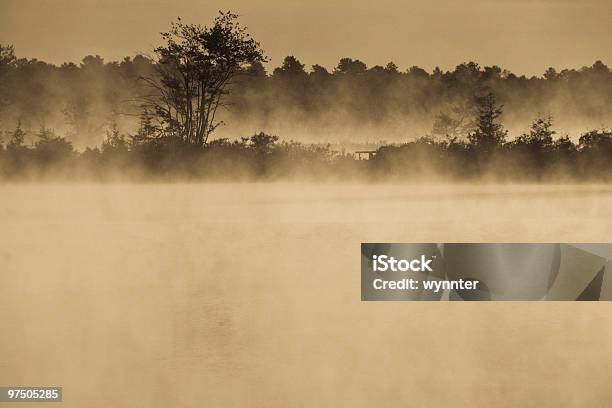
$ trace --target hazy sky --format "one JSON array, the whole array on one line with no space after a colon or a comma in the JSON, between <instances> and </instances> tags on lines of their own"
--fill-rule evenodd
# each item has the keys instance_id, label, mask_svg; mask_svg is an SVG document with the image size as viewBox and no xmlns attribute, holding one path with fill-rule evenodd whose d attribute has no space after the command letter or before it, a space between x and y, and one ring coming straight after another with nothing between
<instances>
[{"instance_id":1,"label":"hazy sky","mask_svg":"<svg viewBox=\"0 0 612 408\"><path fill-rule=\"evenodd\" d=\"M292 54L308 65L318 63L333 68L341 57L360 58L370 66L393 61L403 69L416 64L430 71L436 65L447 69L467 60L475 60L484 65L496 64L517 73L540 74L549 66L560 68L589 65L599 58L610 65L612 58L612 0L409 0L405 1L321 0L298 1L276 0L242 0L222 1L200 0L0 0L0 43L14 44L18 56L33 57L55 63L67 61L79 62L86 54L99 54L107 60L115 60L141 52L149 52L159 41L159 32L167 29L170 21L180 16L187 22L210 23L219 9L236 11L272 59L271 66L278 66L285 55Z\"/></svg>"}]
</instances>

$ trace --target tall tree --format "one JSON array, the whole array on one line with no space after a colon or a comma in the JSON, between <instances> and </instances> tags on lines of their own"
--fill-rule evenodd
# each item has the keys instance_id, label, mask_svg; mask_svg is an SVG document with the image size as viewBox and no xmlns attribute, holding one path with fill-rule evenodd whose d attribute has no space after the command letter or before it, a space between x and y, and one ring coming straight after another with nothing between
<instances>
[{"instance_id":1,"label":"tall tree","mask_svg":"<svg viewBox=\"0 0 612 408\"><path fill-rule=\"evenodd\" d=\"M0 43L0 113L4 107L9 105L10 84L9 81L9 72L11 68L15 68L17 60L14 51L14 47L11 45L4 46Z\"/></svg>"},{"instance_id":2,"label":"tall tree","mask_svg":"<svg viewBox=\"0 0 612 408\"><path fill-rule=\"evenodd\" d=\"M238 15L231 12L219 12L212 27L182 23L180 19L172 25L170 31L161 34L166 44L155 49L157 76L141 78L152 91L144 97L143 108L149 112L153 112L157 121L158 130L162 136L177 138L186 142L200 146L205 145L210 135L221 123L217 118L218 108L224 106L224 97L228 94L231 81L241 70L250 64L265 62L266 58L260 46L237 21Z\"/></svg>"},{"instance_id":3,"label":"tall tree","mask_svg":"<svg viewBox=\"0 0 612 408\"><path fill-rule=\"evenodd\" d=\"M466 101L458 102L451 106L449 110L440 112L435 118L432 130L432 136L443 137L456 140L464 138L474 131L476 124L474 117L474 113L475 109L473 105L473 101Z\"/></svg>"},{"instance_id":4,"label":"tall tree","mask_svg":"<svg viewBox=\"0 0 612 408\"><path fill-rule=\"evenodd\" d=\"M530 126L529 133L525 133L518 137L515 143L529 146L538 150L551 147L553 146L553 138L556 133L553 129L552 116L546 117L537 117Z\"/></svg>"},{"instance_id":5,"label":"tall tree","mask_svg":"<svg viewBox=\"0 0 612 408\"><path fill-rule=\"evenodd\" d=\"M359 60L358 59L354 60L350 58L341 58L337 66L334 70L334 73L339 74L361 74L365 72L367 68L366 64Z\"/></svg>"},{"instance_id":6,"label":"tall tree","mask_svg":"<svg viewBox=\"0 0 612 408\"><path fill-rule=\"evenodd\" d=\"M488 153L502 145L505 141L507 133L502 124L498 123L499 118L503 112L503 105L497 105L494 93L490 92L483 96L476 97L477 114L476 125L476 130L471 133L468 137L472 145L484 153Z\"/></svg>"},{"instance_id":7,"label":"tall tree","mask_svg":"<svg viewBox=\"0 0 612 408\"><path fill-rule=\"evenodd\" d=\"M291 79L299 77L305 77L306 75L304 68L305 65L300 62L296 57L292 56L288 56L284 58L282 66L277 68L273 72L274 76L287 77L285 78Z\"/></svg>"}]
</instances>

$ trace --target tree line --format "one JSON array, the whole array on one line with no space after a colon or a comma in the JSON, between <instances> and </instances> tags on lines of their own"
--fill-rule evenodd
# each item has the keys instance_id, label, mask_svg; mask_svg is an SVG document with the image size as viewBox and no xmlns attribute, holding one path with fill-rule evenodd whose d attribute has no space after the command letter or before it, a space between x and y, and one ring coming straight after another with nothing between
<instances>
[{"instance_id":1,"label":"tree line","mask_svg":"<svg viewBox=\"0 0 612 408\"><path fill-rule=\"evenodd\" d=\"M370 67L357 59L342 58L335 67L328 68L318 65L308 68L295 56L287 56L279 66L267 72L263 61L254 61L239 68L241 74L232 80L230 93L224 103L229 109L216 112L216 119L227 124L217 130L224 136L249 133L258 130L282 134L294 139L324 141L334 136L344 142L378 139L399 141L417 137L424 134L441 135L453 130L433 126L437 116L444 113L451 124L466 117L466 109L474 95L489 89L505 107L504 121L513 133L519 133L538 113L555 115L558 127L575 136L588 128L609 125L612 119L612 72L601 60L581 69L547 70L543 75L530 77L515 74L496 66L481 67L476 62L466 62L447 72L437 68L429 72L419 67L401 69L392 63ZM0 130L11 131L20 120L24 128L34 131L42 125L68 135L79 148L100 144L106 130L115 124L124 132L134 131L139 125L140 104L148 94L139 78L155 78L158 59L140 55L117 62L105 62L100 56L87 56L79 64L67 63L58 66L34 59L18 58L11 46L1 46L0 51Z\"/></svg>"},{"instance_id":2,"label":"tree line","mask_svg":"<svg viewBox=\"0 0 612 408\"><path fill-rule=\"evenodd\" d=\"M294 141L280 141L278 137L261 132L232 141L226 138L214 139L202 147L180 139L147 138L140 134L122 134L116 128L110 129L100 146L77 152L70 141L43 127L35 135L37 141L30 145L24 144L25 132L19 126L9 133L8 142L0 146L0 180L34 180L49 179L109 181L116 180L168 180L255 181L290 180L379 181L428 181L435 180L458 181L557 182L608 182L612 180L612 130L594 130L583 133L575 144L568 136L557 137L550 117L537 117L526 132L512 140L507 140L507 132L499 121L503 108L496 103L493 93L478 97L474 129L466 138L450 137L441 139L425 136L410 142L394 144L383 144L376 149L370 160L360 160L356 155L326 144L306 144Z\"/></svg>"},{"instance_id":3,"label":"tree line","mask_svg":"<svg viewBox=\"0 0 612 408\"><path fill-rule=\"evenodd\" d=\"M0 169L7 178L28 174L53 174L62 169L79 170L94 177L104 177L115 170L159 176L165 174L205 177L225 175L256 178L278 177L308 169L311 173L356 174L362 177L427 174L448 177L481 178L484 174L541 179L558 173L603 178L609 176L610 130L584 131L576 144L567 136L556 138L551 116L538 114L528 132L510 140L504 124L517 115L534 115L539 109L562 101L573 121L582 116L593 121L609 118L612 94L612 73L601 61L580 70L547 70L543 77L519 77L498 67L481 67L471 61L446 72L436 68L431 74L415 66L402 73L394 63L369 68L361 61L343 57L332 72L317 64L308 72L298 59L290 55L269 76L264 69L265 53L232 12L220 12L210 27L183 23L180 19L162 34L163 43L148 57L139 56L116 63L104 63L100 57L86 57L81 65L65 64L59 67L34 60L18 59L12 47L0 46L0 119L4 122L16 121L16 128L3 131L5 141L1 144ZM268 121L280 114L290 123L310 129L314 123L332 133L331 122L374 127L376 139L384 139L389 120L427 122L427 135L406 143L382 144L368 164L327 145L277 141L277 137L262 132L233 141L218 137L217 129L231 119L240 123L259 123L255 116ZM106 138L100 146L75 152L73 141L106 128ZM70 125L61 138L45 122L45 117L57 115L58 105L65 122ZM126 131L119 118L132 117L132 127ZM42 124L37 132L32 132L32 115Z\"/></svg>"}]
</instances>

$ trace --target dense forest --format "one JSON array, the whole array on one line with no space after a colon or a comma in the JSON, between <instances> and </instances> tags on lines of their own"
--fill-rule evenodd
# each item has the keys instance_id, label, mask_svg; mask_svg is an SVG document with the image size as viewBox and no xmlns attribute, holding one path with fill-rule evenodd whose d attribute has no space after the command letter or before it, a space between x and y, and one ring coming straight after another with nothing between
<instances>
[{"instance_id":1,"label":"dense forest","mask_svg":"<svg viewBox=\"0 0 612 408\"><path fill-rule=\"evenodd\" d=\"M211 27L174 22L168 32L162 33L163 43L149 56L126 57L122 62L106 62L99 56L86 56L80 64L68 63L57 66L33 59L18 58L12 46L0 46L0 176L6 179L69 177L74 179L159 178L256 180L285 178L432 179L481 179L485 178L541 180L611 178L612 132L605 127L612 123L612 71L601 61L580 69L548 70L541 76L519 76L498 67L481 67L475 62L464 63L447 72L436 68L431 72L415 66L402 70L393 63L371 67L356 59L342 58L332 70L315 64L308 70L295 56L287 56L280 66L267 73L265 64L269 62L260 46L238 22L238 15L221 12ZM369 160L361 160L351 151L367 145Z\"/></svg>"},{"instance_id":2,"label":"dense forest","mask_svg":"<svg viewBox=\"0 0 612 408\"><path fill-rule=\"evenodd\" d=\"M329 142L360 143L384 140L394 142L412 140L425 135L443 135L445 129L434 129L436 117L442 114L452 114L458 118L464 117L473 95L482 89L490 89L504 106L504 122L513 135L519 135L537 115L553 115L559 130L577 139L581 132L610 125L612 121L612 74L607 66L598 61L589 67L556 71L550 68L540 77L519 76L497 67L481 67L473 62L462 64L449 72L436 69L431 73L415 66L403 71L390 62L386 67L368 67L359 60L344 58L332 70L316 65L308 70L295 57L286 57L281 66L269 72L259 62L243 68L243 74L236 78L222 117L225 123L218 131L222 137L236 138L261 131L304 142ZM39 61L16 58L5 46L0 62L0 129L11 132L20 120L24 129L35 132L43 125L69 137L78 148L97 145L103 140L106 131L116 124L123 133L133 132L138 127L137 106L133 102L142 91L137 78L149 75L154 71L153 60L142 56L127 58L120 62L105 62L99 56L86 56L80 64L68 63L58 66Z\"/></svg>"}]
</instances>

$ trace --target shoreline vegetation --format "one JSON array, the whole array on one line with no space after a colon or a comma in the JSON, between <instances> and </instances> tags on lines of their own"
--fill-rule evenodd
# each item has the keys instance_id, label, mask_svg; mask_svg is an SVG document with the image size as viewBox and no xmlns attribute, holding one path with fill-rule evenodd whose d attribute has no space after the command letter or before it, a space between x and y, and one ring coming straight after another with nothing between
<instances>
[{"instance_id":1,"label":"shoreline vegetation","mask_svg":"<svg viewBox=\"0 0 612 408\"><path fill-rule=\"evenodd\" d=\"M386 181L609 182L612 178L612 129L603 127L581 133L577 138L557 135L551 115L536 112L555 112L558 118L582 123L606 123L612 116L612 71L600 61L585 69L557 71L550 67L542 77L517 76L496 66L483 68L471 61L444 73L437 67L431 74L415 66L402 73L394 63L369 68L360 61L344 57L332 72L316 64L309 73L295 56L289 56L268 76L263 64L269 61L260 45L238 21L238 14L220 11L210 27L185 23L179 18L162 37L162 42L149 57L140 56L117 63L106 63L99 57L87 56L81 65L65 64L59 67L35 60L17 59L13 46L0 46L0 180L85 180L268 181L283 180ZM338 124L369 128L380 143L364 152L353 152L324 143L314 144L280 139L260 124L279 117L304 129L323 128L331 141ZM390 118L417 123L428 122L430 130L418 138L406 136L398 143L386 143ZM251 125L265 131L237 139L219 138L216 130L228 121ZM59 109L70 128L61 136L46 125L33 132L33 123L56 124ZM527 117L534 120L522 135L511 138L504 122L521 122ZM103 143L92 143L92 129L107 130Z\"/></svg>"},{"instance_id":2,"label":"shoreline vegetation","mask_svg":"<svg viewBox=\"0 0 612 408\"><path fill-rule=\"evenodd\" d=\"M291 141L279 141L278 137L261 133L234 141L218 138L201 147L171 138L161 138L143 141L137 137L119 134L117 130L110 131L101 146L77 152L70 141L43 127L36 136L38 140L30 146L23 144L23 131L17 127L8 143L0 148L0 181L7 181L155 181L223 181L227 182L274 181L322 181L409 182L431 181L450 182L538 182L555 183L612 182L612 131L603 130L587 132L575 144L567 137L552 139L551 128L544 129L550 122L537 120L528 133L512 141L488 145L474 139L465 141L450 139L439 141L426 137L408 143L383 145L374 150L370 160L360 160L356 154L335 150L328 144L307 144Z\"/></svg>"}]
</instances>

